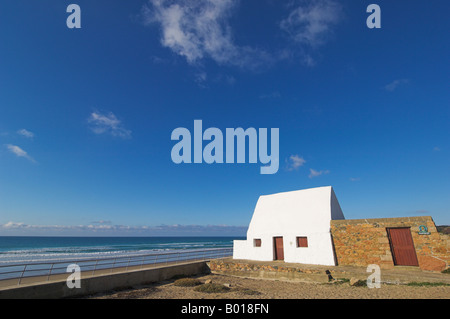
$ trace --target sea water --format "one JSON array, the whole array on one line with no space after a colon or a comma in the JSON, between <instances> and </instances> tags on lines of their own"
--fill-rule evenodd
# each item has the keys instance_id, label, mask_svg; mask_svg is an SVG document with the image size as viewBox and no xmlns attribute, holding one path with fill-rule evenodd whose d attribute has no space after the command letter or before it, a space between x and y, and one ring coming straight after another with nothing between
<instances>
[{"instance_id":1,"label":"sea water","mask_svg":"<svg viewBox=\"0 0 450 319\"><path fill-rule=\"evenodd\" d=\"M202 254L204 249L232 248L234 239L245 239L241 237L13 237L0 237L0 280L17 277L23 272L25 264L27 271L24 276L48 274L51 266L53 272L62 273L67 265L74 263L80 264L84 271L111 267L111 260L118 260L125 262L122 266L135 265L160 262L176 257L181 261L191 259L196 256L196 251ZM58 262L58 270L53 269L52 263ZM106 260L93 262L93 260L104 259ZM178 254L170 254L174 252Z\"/></svg>"},{"instance_id":2,"label":"sea water","mask_svg":"<svg viewBox=\"0 0 450 319\"><path fill-rule=\"evenodd\" d=\"M179 250L204 249L211 248L231 248L233 244L233 239L244 239L239 237L17 237L13 236L9 237L4 237L0 236L0 264L9 263L19 263L38 262L71 260L91 258L101 258L118 257L134 255L152 254L159 252L167 252Z\"/></svg>"}]
</instances>

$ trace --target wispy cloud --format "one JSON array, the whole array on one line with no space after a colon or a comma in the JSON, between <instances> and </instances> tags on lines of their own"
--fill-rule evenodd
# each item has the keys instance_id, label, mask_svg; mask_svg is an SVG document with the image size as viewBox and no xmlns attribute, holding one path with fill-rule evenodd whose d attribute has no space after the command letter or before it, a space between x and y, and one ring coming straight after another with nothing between
<instances>
[{"instance_id":1,"label":"wispy cloud","mask_svg":"<svg viewBox=\"0 0 450 319\"><path fill-rule=\"evenodd\" d=\"M218 74L218 75L214 77L214 82L218 83L223 82L221 83L225 83L229 85L233 85L236 83L236 79L234 76L225 74Z\"/></svg>"},{"instance_id":2,"label":"wispy cloud","mask_svg":"<svg viewBox=\"0 0 450 319\"><path fill-rule=\"evenodd\" d=\"M286 160L287 164L287 170L290 171L297 170L301 167L306 163L306 160L304 158L297 155L292 155Z\"/></svg>"},{"instance_id":3,"label":"wispy cloud","mask_svg":"<svg viewBox=\"0 0 450 319\"><path fill-rule=\"evenodd\" d=\"M207 85L205 84L207 79L207 73L202 71L195 74L195 81L201 89L202 88L207 88Z\"/></svg>"},{"instance_id":4,"label":"wispy cloud","mask_svg":"<svg viewBox=\"0 0 450 319\"><path fill-rule=\"evenodd\" d=\"M340 4L333 0L317 0L315 1L299 1L295 7L290 13L288 17L282 20L280 24L281 29L288 33L291 39L297 43L314 48L324 44L332 31L332 27L338 23L341 19L342 13L342 9ZM313 64L314 62L310 56L307 56L306 63L309 64Z\"/></svg>"},{"instance_id":5,"label":"wispy cloud","mask_svg":"<svg viewBox=\"0 0 450 319\"><path fill-rule=\"evenodd\" d=\"M23 228L27 226L23 223L18 223L10 221L11 222L5 223L7 224L0 225L1 228L8 229L14 229Z\"/></svg>"},{"instance_id":6,"label":"wispy cloud","mask_svg":"<svg viewBox=\"0 0 450 319\"><path fill-rule=\"evenodd\" d=\"M237 0L209 0L183 1L176 3L170 0L150 0L143 8L142 13L145 24L158 24L161 29L161 44L175 53L185 58L191 64L196 64L205 58L209 58L221 65L232 65L247 68L254 68L268 63L272 58L268 53L248 46L239 46L234 43L229 19L238 2Z\"/></svg>"},{"instance_id":7,"label":"wispy cloud","mask_svg":"<svg viewBox=\"0 0 450 319\"><path fill-rule=\"evenodd\" d=\"M109 222L93 222L88 225L75 225L71 226L63 225L30 225L20 222L13 222L11 221L5 224L0 224L0 231L11 233L30 234L55 234L112 235L179 235L230 234L242 236L246 233L247 227L241 226L217 225L176 225L142 226L113 225Z\"/></svg>"},{"instance_id":8,"label":"wispy cloud","mask_svg":"<svg viewBox=\"0 0 450 319\"><path fill-rule=\"evenodd\" d=\"M303 64L309 67L314 67L316 64L316 62L312 56L308 54L304 54L306 55L303 58Z\"/></svg>"},{"instance_id":9,"label":"wispy cloud","mask_svg":"<svg viewBox=\"0 0 450 319\"><path fill-rule=\"evenodd\" d=\"M328 174L331 172L328 170L323 170L319 171L312 169L310 169L309 179L310 177L311 179L319 176Z\"/></svg>"},{"instance_id":10,"label":"wispy cloud","mask_svg":"<svg viewBox=\"0 0 450 319\"><path fill-rule=\"evenodd\" d=\"M384 87L386 91L392 92L396 90L400 85L406 84L410 81L407 79L398 79L388 84Z\"/></svg>"},{"instance_id":11,"label":"wispy cloud","mask_svg":"<svg viewBox=\"0 0 450 319\"><path fill-rule=\"evenodd\" d=\"M36 161L25 151L21 148L19 146L10 144L5 144L6 148L12 153L16 155L17 157L21 157L25 158L34 163L36 163Z\"/></svg>"},{"instance_id":12,"label":"wispy cloud","mask_svg":"<svg viewBox=\"0 0 450 319\"><path fill-rule=\"evenodd\" d=\"M350 181L355 182L360 181L360 178L358 177L352 177L351 176Z\"/></svg>"},{"instance_id":13,"label":"wispy cloud","mask_svg":"<svg viewBox=\"0 0 450 319\"><path fill-rule=\"evenodd\" d=\"M18 134L31 139L35 137L34 133L29 131L25 129L21 129L17 131Z\"/></svg>"},{"instance_id":14,"label":"wispy cloud","mask_svg":"<svg viewBox=\"0 0 450 319\"><path fill-rule=\"evenodd\" d=\"M317 63L308 50L315 49L326 42L334 30L334 26L342 19L342 7L336 0L317 0L311 1L299 0L288 6L289 12L278 24L280 31L288 34L288 43L277 48L263 49L254 45L236 44L230 22L233 15L238 10L239 0L188 0L184 1L162 0L148 0L140 12L145 25L157 25L160 30L160 42L162 46L169 49L177 55L183 57L190 65L201 66L204 60L210 59L222 66L235 66L245 69L260 71L268 68L281 61L290 60L296 57L305 65L311 67ZM156 59L157 63L161 59Z\"/></svg>"},{"instance_id":15,"label":"wispy cloud","mask_svg":"<svg viewBox=\"0 0 450 319\"><path fill-rule=\"evenodd\" d=\"M121 122L112 112L106 113L108 114L103 114L99 112L94 112L89 115L88 122L92 131L96 134L110 134L110 135L126 139L131 137L131 131L126 129Z\"/></svg>"},{"instance_id":16,"label":"wispy cloud","mask_svg":"<svg viewBox=\"0 0 450 319\"><path fill-rule=\"evenodd\" d=\"M433 151L437 152L441 151L440 147L437 147L437 146L433 148Z\"/></svg>"}]
</instances>

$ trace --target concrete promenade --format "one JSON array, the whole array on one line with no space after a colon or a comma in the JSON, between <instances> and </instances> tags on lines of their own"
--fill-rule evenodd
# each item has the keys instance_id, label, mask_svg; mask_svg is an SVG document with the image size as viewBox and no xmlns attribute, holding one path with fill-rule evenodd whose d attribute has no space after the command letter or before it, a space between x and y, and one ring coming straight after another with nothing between
<instances>
[{"instance_id":1,"label":"concrete promenade","mask_svg":"<svg viewBox=\"0 0 450 319\"><path fill-rule=\"evenodd\" d=\"M49 299L73 297L98 293L118 289L131 287L170 279L176 276L189 276L196 275L208 272L208 268L204 259L200 261L176 262L161 264L125 267L110 269L96 270L93 275L93 271L81 272L81 288L68 289L66 281L71 273L53 275L49 277L45 276L39 276L26 278L22 279L20 285L18 285L18 279L0 281L0 299Z\"/></svg>"}]
</instances>

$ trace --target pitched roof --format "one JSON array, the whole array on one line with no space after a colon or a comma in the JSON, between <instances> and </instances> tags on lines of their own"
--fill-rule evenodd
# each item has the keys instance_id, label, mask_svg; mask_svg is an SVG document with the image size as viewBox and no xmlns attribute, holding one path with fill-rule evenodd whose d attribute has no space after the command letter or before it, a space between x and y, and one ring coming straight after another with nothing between
<instances>
[{"instance_id":1,"label":"pitched roof","mask_svg":"<svg viewBox=\"0 0 450 319\"><path fill-rule=\"evenodd\" d=\"M331 186L321 187L260 196L258 200L249 228L248 233L269 233L310 232L318 232L329 231L330 225L330 220L337 219L345 219L333 189Z\"/></svg>"}]
</instances>

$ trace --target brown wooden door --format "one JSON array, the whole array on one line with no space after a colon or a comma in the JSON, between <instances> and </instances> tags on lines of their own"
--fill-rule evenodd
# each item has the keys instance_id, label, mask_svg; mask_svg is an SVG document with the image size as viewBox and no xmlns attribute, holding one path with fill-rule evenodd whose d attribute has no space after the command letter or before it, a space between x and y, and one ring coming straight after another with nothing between
<instances>
[{"instance_id":1,"label":"brown wooden door","mask_svg":"<svg viewBox=\"0 0 450 319\"><path fill-rule=\"evenodd\" d=\"M410 230L410 228L387 228L392 253L394 262L395 265L412 266L418 266L418 262L415 249Z\"/></svg>"},{"instance_id":2,"label":"brown wooden door","mask_svg":"<svg viewBox=\"0 0 450 319\"><path fill-rule=\"evenodd\" d=\"M274 250L275 260L284 260L284 256L283 241L283 237L274 237Z\"/></svg>"}]
</instances>

